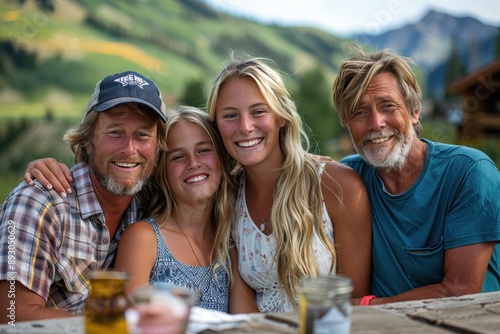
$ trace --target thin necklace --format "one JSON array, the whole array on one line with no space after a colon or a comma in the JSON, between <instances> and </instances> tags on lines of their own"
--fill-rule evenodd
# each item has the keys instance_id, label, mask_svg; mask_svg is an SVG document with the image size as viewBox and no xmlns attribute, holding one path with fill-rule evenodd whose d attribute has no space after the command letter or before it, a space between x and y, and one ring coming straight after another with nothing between
<instances>
[{"instance_id":1,"label":"thin necklace","mask_svg":"<svg viewBox=\"0 0 500 334\"><path fill-rule=\"evenodd\" d=\"M260 219L261 219L260 228L261 232L265 232L267 226L266 221L266 220L270 213L270 211L272 207L268 209L265 216L263 217L260 212L258 207L256 204L253 193L252 189L249 183L248 182L248 187L252 201L252 202L256 209Z\"/></svg>"},{"instance_id":2,"label":"thin necklace","mask_svg":"<svg viewBox=\"0 0 500 334\"><path fill-rule=\"evenodd\" d=\"M182 233L187 241L190 248L200 267L203 267L196 254L189 240L189 239L185 233L175 219L173 219L174 222Z\"/></svg>"}]
</instances>

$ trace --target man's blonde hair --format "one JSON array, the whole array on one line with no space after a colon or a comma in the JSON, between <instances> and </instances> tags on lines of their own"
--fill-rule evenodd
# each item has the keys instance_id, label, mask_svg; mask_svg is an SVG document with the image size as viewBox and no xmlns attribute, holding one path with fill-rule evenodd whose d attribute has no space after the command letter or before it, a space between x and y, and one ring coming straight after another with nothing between
<instances>
[{"instance_id":1,"label":"man's blonde hair","mask_svg":"<svg viewBox=\"0 0 500 334\"><path fill-rule=\"evenodd\" d=\"M368 55L366 55L360 47L352 46L357 54L348 60L343 62L339 69L339 72L333 86L333 102L341 123L344 128L348 128L349 121L355 113L367 88L373 77L386 71L395 75L404 98L406 102L406 106L412 116L416 112L420 112L422 108L422 94L416 78L411 66L413 63L410 59L396 54L387 49ZM413 126L418 137L423 131L420 121Z\"/></svg>"}]
</instances>

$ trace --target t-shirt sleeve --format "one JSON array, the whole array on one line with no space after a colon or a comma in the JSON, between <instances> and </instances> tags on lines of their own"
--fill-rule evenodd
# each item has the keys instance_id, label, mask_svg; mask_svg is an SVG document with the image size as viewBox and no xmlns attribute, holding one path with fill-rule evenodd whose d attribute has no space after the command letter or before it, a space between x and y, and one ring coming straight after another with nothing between
<instances>
[{"instance_id":1,"label":"t-shirt sleeve","mask_svg":"<svg viewBox=\"0 0 500 334\"><path fill-rule=\"evenodd\" d=\"M482 159L473 163L466 172L463 178L457 178L456 182L460 182L454 201L449 213L446 217L446 229L445 233L449 236L447 239L446 249L482 242L496 241L500 241L500 174L498 170L491 160L486 159Z\"/></svg>"}]
</instances>

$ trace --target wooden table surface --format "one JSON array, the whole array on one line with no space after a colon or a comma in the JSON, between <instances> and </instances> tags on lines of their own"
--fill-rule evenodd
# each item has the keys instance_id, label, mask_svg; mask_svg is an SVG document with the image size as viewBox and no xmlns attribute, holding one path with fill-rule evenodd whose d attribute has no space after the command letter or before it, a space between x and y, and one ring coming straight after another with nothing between
<instances>
[{"instance_id":1,"label":"wooden table surface","mask_svg":"<svg viewBox=\"0 0 500 334\"><path fill-rule=\"evenodd\" d=\"M494 333L500 333L500 292L496 292L441 299L434 299L388 304L379 306L361 307L357 306L353 307L351 334L371 333L376 334L408 333L412 334L469 333L479 334ZM298 332L298 314L294 313L266 315L262 314L252 315L252 321L241 327L218 332L206 330L201 333L216 333L233 334L240 333L282 334ZM84 334L83 321L81 317L27 322L17 322L15 326L7 325L0 325L0 333L19 334L60 334L64 333L79 334Z\"/></svg>"}]
</instances>

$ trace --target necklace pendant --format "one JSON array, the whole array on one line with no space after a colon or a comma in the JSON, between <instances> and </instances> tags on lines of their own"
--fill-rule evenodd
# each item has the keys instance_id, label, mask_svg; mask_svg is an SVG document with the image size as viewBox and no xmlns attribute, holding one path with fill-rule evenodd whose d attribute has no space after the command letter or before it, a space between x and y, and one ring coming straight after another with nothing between
<instances>
[{"instance_id":1,"label":"necklace pendant","mask_svg":"<svg viewBox=\"0 0 500 334\"><path fill-rule=\"evenodd\" d=\"M263 232L265 230L266 226L265 222L263 221L261 221L260 228L261 232Z\"/></svg>"}]
</instances>

